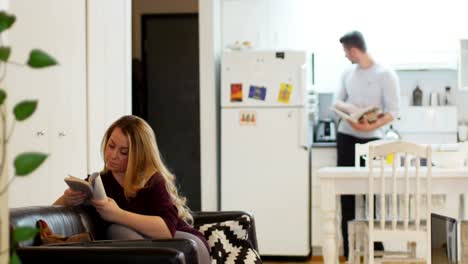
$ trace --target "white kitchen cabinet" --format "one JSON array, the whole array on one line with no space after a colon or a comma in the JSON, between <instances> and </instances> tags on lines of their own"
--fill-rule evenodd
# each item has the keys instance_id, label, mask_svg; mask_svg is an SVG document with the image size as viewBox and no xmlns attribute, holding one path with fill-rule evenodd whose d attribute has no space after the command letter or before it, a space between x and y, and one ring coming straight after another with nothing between
<instances>
[{"instance_id":1,"label":"white kitchen cabinet","mask_svg":"<svg viewBox=\"0 0 468 264\"><path fill-rule=\"evenodd\" d=\"M9 189L9 206L14 207L52 204L67 188L63 180L67 173L82 178L96 169L90 169L89 162L99 163L101 159L98 151L90 158L89 150L91 145L93 150L98 149L104 132L102 126L108 126L118 115L130 113L131 84L130 7L126 1L102 1L100 5L83 0L75 1L47 0L37 1L18 0L10 2L9 11L17 16L16 24L9 30L7 42L12 48L11 60L22 63L27 60L29 51L34 48L40 48L57 59L60 65L43 69L9 66L4 86L8 93L8 112L19 101L27 99L38 99L38 107L32 117L15 125L15 130L9 146L8 164L10 177L14 174L13 159L17 154L26 151L37 151L49 154L45 162L33 173L24 177L16 177ZM120 25L109 32L102 32L102 28L108 29L111 25ZM100 57L89 58L89 54L100 54ZM103 24L100 28L96 29L97 24ZM111 92L108 87L114 88Z\"/></svg>"},{"instance_id":2,"label":"white kitchen cabinet","mask_svg":"<svg viewBox=\"0 0 468 264\"><path fill-rule=\"evenodd\" d=\"M322 225L320 202L320 184L317 172L320 167L336 166L337 158L336 147L314 147L313 145L312 150L312 213L312 230L311 228L312 236L312 245L313 249L321 248L321 239ZM313 252L314 255L317 255L317 252Z\"/></svg>"},{"instance_id":3,"label":"white kitchen cabinet","mask_svg":"<svg viewBox=\"0 0 468 264\"><path fill-rule=\"evenodd\" d=\"M453 144L457 142L458 116L456 106L406 106L401 108L400 113L400 118L394 122L393 126L400 134L403 140L411 141L422 144Z\"/></svg>"}]
</instances>

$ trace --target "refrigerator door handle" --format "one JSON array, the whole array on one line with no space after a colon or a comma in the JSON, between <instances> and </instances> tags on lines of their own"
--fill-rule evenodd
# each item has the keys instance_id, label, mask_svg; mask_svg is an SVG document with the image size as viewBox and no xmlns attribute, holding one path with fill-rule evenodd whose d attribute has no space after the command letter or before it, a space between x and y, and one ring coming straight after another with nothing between
<instances>
[{"instance_id":1,"label":"refrigerator door handle","mask_svg":"<svg viewBox=\"0 0 468 264\"><path fill-rule=\"evenodd\" d=\"M302 105L306 106L308 100L307 99L307 93L308 95L307 88L307 83L306 79L307 69L305 64L304 64L300 66L299 73L298 83L299 89L299 104Z\"/></svg>"},{"instance_id":2,"label":"refrigerator door handle","mask_svg":"<svg viewBox=\"0 0 468 264\"><path fill-rule=\"evenodd\" d=\"M309 132L308 125L308 117L307 108L303 107L298 110L299 111L298 122L298 130L299 136L298 134L299 143L299 147L305 150L308 150L310 146L308 138L308 130Z\"/></svg>"},{"instance_id":3,"label":"refrigerator door handle","mask_svg":"<svg viewBox=\"0 0 468 264\"><path fill-rule=\"evenodd\" d=\"M307 102L306 97L307 99L306 78L306 66L305 64L300 67L299 74L299 85L298 83L300 93L299 98L300 104L303 106L299 110L298 122L299 142L299 147L305 150L309 149L308 137L309 139L308 130L308 111Z\"/></svg>"}]
</instances>

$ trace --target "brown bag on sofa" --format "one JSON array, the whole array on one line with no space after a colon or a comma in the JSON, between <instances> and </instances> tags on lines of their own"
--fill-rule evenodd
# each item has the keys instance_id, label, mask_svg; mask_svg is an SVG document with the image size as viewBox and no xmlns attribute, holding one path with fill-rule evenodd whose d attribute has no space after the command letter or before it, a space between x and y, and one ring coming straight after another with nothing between
<instances>
[{"instance_id":1,"label":"brown bag on sofa","mask_svg":"<svg viewBox=\"0 0 468 264\"><path fill-rule=\"evenodd\" d=\"M94 239L91 233L87 232L85 232L74 235L67 237L62 236L54 234L48 225L44 220L41 219L36 222L36 225L39 229L39 240L38 244L43 245L53 244L55 243L78 242L89 242L94 240Z\"/></svg>"}]
</instances>

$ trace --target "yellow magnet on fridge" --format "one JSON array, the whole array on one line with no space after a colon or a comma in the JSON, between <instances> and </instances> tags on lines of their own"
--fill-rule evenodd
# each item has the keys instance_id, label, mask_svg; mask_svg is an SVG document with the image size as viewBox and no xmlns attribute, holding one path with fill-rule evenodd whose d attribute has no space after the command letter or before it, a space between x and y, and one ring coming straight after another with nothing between
<instances>
[{"instance_id":1,"label":"yellow magnet on fridge","mask_svg":"<svg viewBox=\"0 0 468 264\"><path fill-rule=\"evenodd\" d=\"M290 98L293 86L291 84L285 83L281 83L280 86L280 88L278 96L278 102L289 104L290 100Z\"/></svg>"}]
</instances>

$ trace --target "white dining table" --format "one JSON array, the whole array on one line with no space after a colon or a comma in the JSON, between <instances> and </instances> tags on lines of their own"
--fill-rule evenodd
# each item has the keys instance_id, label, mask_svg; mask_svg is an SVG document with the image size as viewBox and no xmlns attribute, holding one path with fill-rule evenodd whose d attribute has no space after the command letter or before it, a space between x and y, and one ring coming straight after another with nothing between
<instances>
[{"instance_id":1,"label":"white dining table","mask_svg":"<svg viewBox=\"0 0 468 264\"><path fill-rule=\"evenodd\" d=\"M360 167L323 167L318 170L318 175L320 183L321 195L320 205L321 203L322 224L321 228L322 232L322 251L325 264L337 264L338 262L337 220L337 199L339 199L339 195L348 194L367 194L368 190L368 168ZM431 183L432 194L462 194L468 192L468 167L464 167L456 169L432 167L432 185ZM390 185L391 175L390 170L385 175L388 179ZM425 168L421 168L420 175L425 175Z\"/></svg>"}]
</instances>

